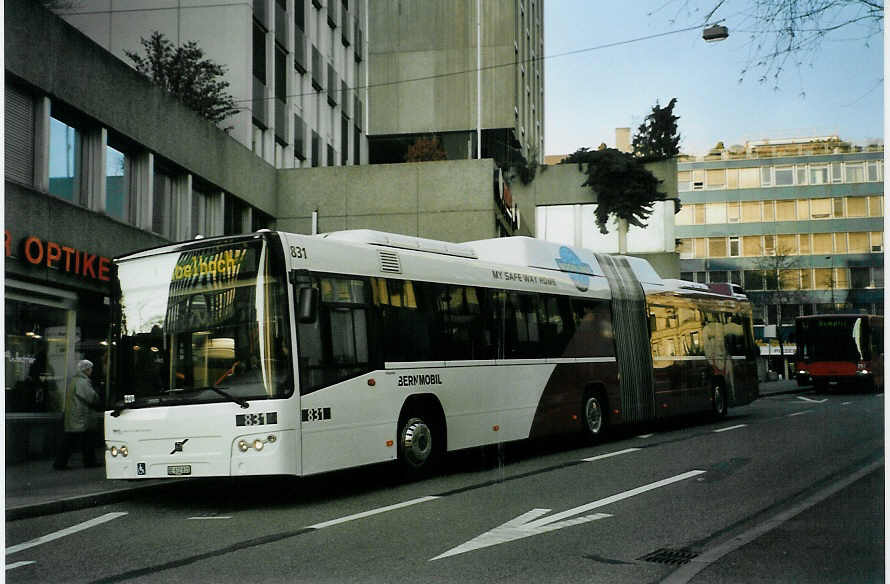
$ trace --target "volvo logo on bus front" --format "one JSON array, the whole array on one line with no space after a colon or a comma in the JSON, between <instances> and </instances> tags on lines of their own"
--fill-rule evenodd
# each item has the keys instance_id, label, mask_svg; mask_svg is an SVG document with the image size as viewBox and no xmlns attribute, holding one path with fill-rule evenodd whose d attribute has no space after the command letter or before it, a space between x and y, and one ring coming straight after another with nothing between
<instances>
[{"instance_id":1,"label":"volvo logo on bus front","mask_svg":"<svg viewBox=\"0 0 890 584\"><path fill-rule=\"evenodd\" d=\"M170 454L172 455L176 453L177 452L182 452L184 444L189 440L187 439L186 439L182 441L176 441L174 445L174 447Z\"/></svg>"},{"instance_id":2,"label":"volvo logo on bus front","mask_svg":"<svg viewBox=\"0 0 890 584\"><path fill-rule=\"evenodd\" d=\"M557 265L561 270L569 272L569 276L573 281L578 289L583 292L587 290L590 282L590 278L587 274L593 275L593 271L590 265L582 261L572 249L566 246L562 246L559 251L560 256L555 259Z\"/></svg>"}]
</instances>

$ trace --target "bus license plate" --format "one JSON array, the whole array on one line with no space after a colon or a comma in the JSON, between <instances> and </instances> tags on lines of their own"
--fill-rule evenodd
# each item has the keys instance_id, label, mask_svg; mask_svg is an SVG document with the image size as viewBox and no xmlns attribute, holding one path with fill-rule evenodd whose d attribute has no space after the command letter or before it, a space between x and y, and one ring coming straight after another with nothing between
<instances>
[{"instance_id":1,"label":"bus license plate","mask_svg":"<svg viewBox=\"0 0 890 584\"><path fill-rule=\"evenodd\" d=\"M167 467L167 476L174 476L191 475L191 465L171 465Z\"/></svg>"}]
</instances>

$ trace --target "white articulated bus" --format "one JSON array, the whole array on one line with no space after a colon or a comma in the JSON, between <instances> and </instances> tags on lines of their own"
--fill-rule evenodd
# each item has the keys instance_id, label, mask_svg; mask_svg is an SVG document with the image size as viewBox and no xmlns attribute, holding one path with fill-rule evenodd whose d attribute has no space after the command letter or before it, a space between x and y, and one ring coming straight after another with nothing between
<instances>
[{"instance_id":1,"label":"white articulated bus","mask_svg":"<svg viewBox=\"0 0 890 584\"><path fill-rule=\"evenodd\" d=\"M105 415L106 467L109 479L177 476L305 475L398 459L409 469L428 468L446 451L552 434L584 432L599 438L609 427L709 409L722 416L728 406L747 404L758 396L750 306L742 295L675 280L662 280L643 259L599 254L521 236L457 244L371 231L349 231L312 236L265 231L249 235L204 239L131 254L115 261L110 409Z\"/></svg>"}]
</instances>

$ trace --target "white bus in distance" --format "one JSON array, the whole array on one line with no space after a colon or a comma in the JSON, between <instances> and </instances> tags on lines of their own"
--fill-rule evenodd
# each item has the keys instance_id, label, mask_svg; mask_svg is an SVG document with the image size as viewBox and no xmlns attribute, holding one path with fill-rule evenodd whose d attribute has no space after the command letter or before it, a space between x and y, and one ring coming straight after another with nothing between
<instances>
[{"instance_id":1,"label":"white bus in distance","mask_svg":"<svg viewBox=\"0 0 890 584\"><path fill-rule=\"evenodd\" d=\"M269 231L184 242L115 259L110 410L105 415L106 475L114 479L183 476L306 475L399 459L408 469L427 469L448 451L548 435L582 432L599 439L610 427L702 411L725 415L728 406L747 404L758 396L750 304L743 295L676 280L662 280L644 259L600 254L521 236L456 244L364 230L310 236Z\"/></svg>"}]
</instances>

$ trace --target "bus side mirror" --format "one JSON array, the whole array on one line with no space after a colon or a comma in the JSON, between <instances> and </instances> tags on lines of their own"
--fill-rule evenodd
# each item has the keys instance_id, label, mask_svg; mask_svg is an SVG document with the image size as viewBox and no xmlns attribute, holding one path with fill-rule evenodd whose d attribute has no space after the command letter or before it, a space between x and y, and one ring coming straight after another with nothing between
<instances>
[{"instance_id":1,"label":"bus side mirror","mask_svg":"<svg viewBox=\"0 0 890 584\"><path fill-rule=\"evenodd\" d=\"M317 311L319 292L317 288L309 287L299 289L298 306L298 322L304 324L309 324L315 322L317 315Z\"/></svg>"}]
</instances>

